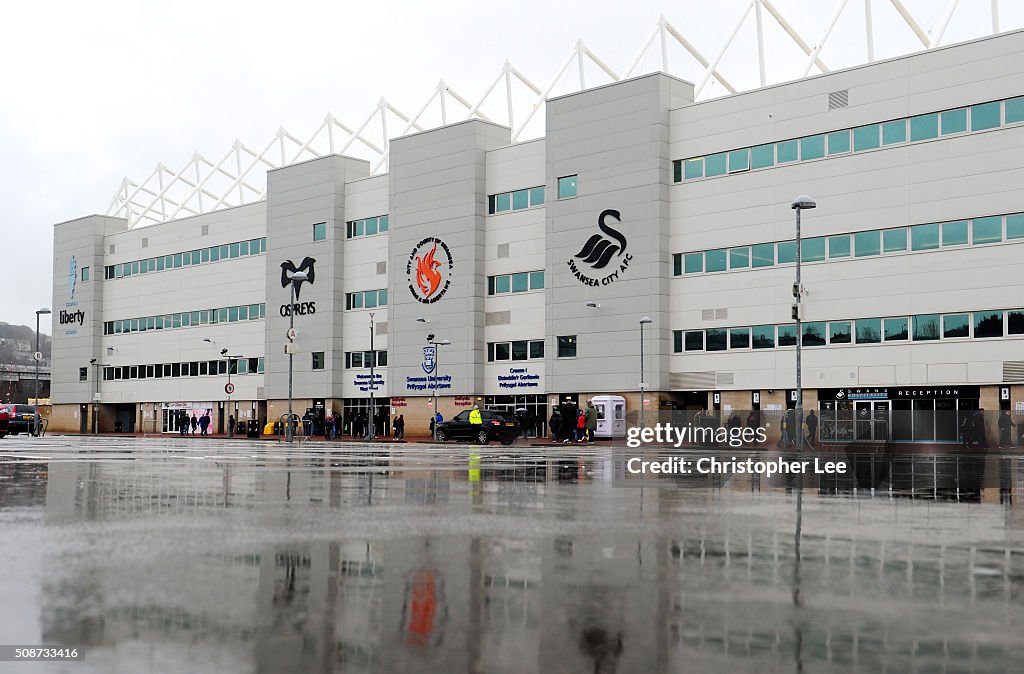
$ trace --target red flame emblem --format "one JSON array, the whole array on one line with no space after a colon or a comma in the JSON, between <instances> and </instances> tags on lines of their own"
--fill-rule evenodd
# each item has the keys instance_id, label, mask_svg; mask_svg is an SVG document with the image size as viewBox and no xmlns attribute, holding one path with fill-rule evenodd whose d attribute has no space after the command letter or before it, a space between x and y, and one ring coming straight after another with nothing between
<instances>
[{"instance_id":1,"label":"red flame emblem","mask_svg":"<svg viewBox=\"0 0 1024 674\"><path fill-rule=\"evenodd\" d=\"M416 256L416 283L420 290L426 298L431 297L437 290L440 285L442 279L442 275L437 269L441 267L441 263L435 260L434 256L437 249L437 244L435 240L433 247L425 256Z\"/></svg>"}]
</instances>

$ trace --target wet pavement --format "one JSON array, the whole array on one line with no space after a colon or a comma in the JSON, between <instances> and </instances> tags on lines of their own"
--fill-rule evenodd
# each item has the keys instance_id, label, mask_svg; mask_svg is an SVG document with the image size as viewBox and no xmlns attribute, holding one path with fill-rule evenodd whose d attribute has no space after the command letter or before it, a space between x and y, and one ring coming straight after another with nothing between
<instances>
[{"instance_id":1,"label":"wet pavement","mask_svg":"<svg viewBox=\"0 0 1024 674\"><path fill-rule=\"evenodd\" d=\"M86 654L83 661L63 663L0 663L0 672L1012 672L1024 668L1024 466L1018 456L989 455L981 463L920 456L860 474L859 481L772 479L742 475L706 481L624 481L615 451L607 447L323 446L213 440L203 444L172 439L8 438L0 442L0 597L0 643L77 646Z\"/></svg>"}]
</instances>

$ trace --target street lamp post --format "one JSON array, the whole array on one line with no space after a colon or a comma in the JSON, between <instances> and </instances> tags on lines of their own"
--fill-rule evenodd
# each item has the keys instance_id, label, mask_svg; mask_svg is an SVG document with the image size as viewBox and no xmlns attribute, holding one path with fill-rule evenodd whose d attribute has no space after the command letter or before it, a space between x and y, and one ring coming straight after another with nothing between
<instances>
[{"instance_id":1,"label":"street lamp post","mask_svg":"<svg viewBox=\"0 0 1024 674\"><path fill-rule=\"evenodd\" d=\"M370 383L369 387L370 397L369 426L364 440L373 440L375 436L376 425L375 416L375 398L374 394L375 388L375 367L376 357L374 343L374 320L375 312L369 312L370 324Z\"/></svg>"},{"instance_id":2,"label":"street lamp post","mask_svg":"<svg viewBox=\"0 0 1024 674\"><path fill-rule=\"evenodd\" d=\"M640 414L639 419L641 430L644 426L645 418L645 402L644 398L645 390L645 368L644 345L644 324L652 324L652 319L648 316L644 316L639 320L640 328L640 358L641 362L640 369L640 391L641 395L640 406Z\"/></svg>"},{"instance_id":3,"label":"street lamp post","mask_svg":"<svg viewBox=\"0 0 1024 674\"><path fill-rule=\"evenodd\" d=\"M39 433L40 418L39 413L39 370L41 357L40 344L40 315L46 315L51 314L51 310L45 307L36 311L36 332L35 377L35 405L34 424L33 429L34 435L38 437Z\"/></svg>"},{"instance_id":4,"label":"street lamp post","mask_svg":"<svg viewBox=\"0 0 1024 674\"><path fill-rule=\"evenodd\" d=\"M94 370L94 393L91 407L92 411L92 418L93 434L98 435L98 410L99 394L100 368L109 366L107 363L100 363L97 358L93 358L89 360Z\"/></svg>"},{"instance_id":5,"label":"street lamp post","mask_svg":"<svg viewBox=\"0 0 1024 674\"><path fill-rule=\"evenodd\" d=\"M434 332L427 335L427 342L433 346L434 356L432 397L433 401L433 440L437 442L437 388L439 372L439 346L446 346L451 344L451 340L445 339L436 341ZM417 317L416 322L430 323L430 320L422 317Z\"/></svg>"},{"instance_id":6,"label":"street lamp post","mask_svg":"<svg viewBox=\"0 0 1024 674\"><path fill-rule=\"evenodd\" d=\"M805 209L812 209L816 207L816 203L811 196L801 195L793 200L791 207L795 212L795 259L796 267L793 293L795 300L793 307L792 316L796 323L796 397L795 406L797 445L798 451L802 451L803 447L802 353L802 322L801 299L803 292L801 280L801 211Z\"/></svg>"},{"instance_id":7,"label":"street lamp post","mask_svg":"<svg viewBox=\"0 0 1024 674\"><path fill-rule=\"evenodd\" d=\"M307 280L308 276L306 272L296 270L291 277L290 290L289 325L287 352L289 357L288 366L288 413L286 425L286 442L291 443L293 439L292 417L293 413L293 361L295 349L294 340L294 315L296 292L296 285L301 282Z\"/></svg>"}]
</instances>

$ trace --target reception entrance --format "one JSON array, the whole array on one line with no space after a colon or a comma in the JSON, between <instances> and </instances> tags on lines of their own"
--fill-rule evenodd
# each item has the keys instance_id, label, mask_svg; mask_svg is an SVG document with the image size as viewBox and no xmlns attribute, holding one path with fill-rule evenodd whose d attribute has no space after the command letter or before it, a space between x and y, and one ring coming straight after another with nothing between
<instances>
[{"instance_id":1,"label":"reception entrance","mask_svg":"<svg viewBox=\"0 0 1024 674\"><path fill-rule=\"evenodd\" d=\"M966 416L974 413L979 408L980 390L978 386L927 386L923 387L869 387L819 390L821 429L821 442L862 442L866 443L903 442L958 442L961 423Z\"/></svg>"}]
</instances>

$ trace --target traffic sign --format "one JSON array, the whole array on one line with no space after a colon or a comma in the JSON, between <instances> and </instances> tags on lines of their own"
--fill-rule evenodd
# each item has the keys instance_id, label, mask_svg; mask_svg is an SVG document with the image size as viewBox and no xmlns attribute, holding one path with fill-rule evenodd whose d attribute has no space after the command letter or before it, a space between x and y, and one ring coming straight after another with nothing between
<instances>
[{"instance_id":1,"label":"traffic sign","mask_svg":"<svg viewBox=\"0 0 1024 674\"><path fill-rule=\"evenodd\" d=\"M286 335L288 339L293 341L296 339L297 335L297 330L293 327L288 329Z\"/></svg>"},{"instance_id":2,"label":"traffic sign","mask_svg":"<svg viewBox=\"0 0 1024 674\"><path fill-rule=\"evenodd\" d=\"M43 357L41 352L37 351L35 351L33 357L35 361L41 361Z\"/></svg>"},{"instance_id":3,"label":"traffic sign","mask_svg":"<svg viewBox=\"0 0 1024 674\"><path fill-rule=\"evenodd\" d=\"M230 395L234 393L235 388L234 384L229 382L225 385L224 389L226 393L226 394Z\"/></svg>"}]
</instances>

